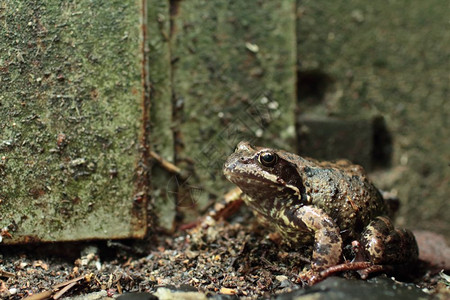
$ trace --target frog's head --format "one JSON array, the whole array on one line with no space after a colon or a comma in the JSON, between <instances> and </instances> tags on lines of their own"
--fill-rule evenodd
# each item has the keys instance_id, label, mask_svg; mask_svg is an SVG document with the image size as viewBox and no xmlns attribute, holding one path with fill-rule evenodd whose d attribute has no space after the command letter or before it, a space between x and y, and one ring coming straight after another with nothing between
<instances>
[{"instance_id":1,"label":"frog's head","mask_svg":"<svg viewBox=\"0 0 450 300\"><path fill-rule=\"evenodd\" d=\"M249 196L249 200L258 202L276 199L291 198L301 199L304 192L302 180L296 165L296 160L303 160L300 157L283 151L268 148L254 147L247 142L240 142L237 146L234 153L229 156L224 166L223 172L227 179L237 185L245 194Z\"/></svg>"}]
</instances>

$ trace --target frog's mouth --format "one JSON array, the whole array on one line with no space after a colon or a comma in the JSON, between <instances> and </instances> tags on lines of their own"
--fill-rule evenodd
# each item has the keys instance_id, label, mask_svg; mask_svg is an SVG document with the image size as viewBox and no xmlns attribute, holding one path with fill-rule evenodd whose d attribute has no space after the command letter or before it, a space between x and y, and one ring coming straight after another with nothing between
<instances>
[{"instance_id":1,"label":"frog's mouth","mask_svg":"<svg viewBox=\"0 0 450 300\"><path fill-rule=\"evenodd\" d=\"M231 182L237 185L244 191L250 188L255 188L259 190L270 188L280 190L284 188L287 188L295 192L295 194L299 194L298 188L292 185L287 183L282 179L273 174L264 171L256 172L249 172L247 168L245 172L243 172L232 166L224 168L224 174L227 179Z\"/></svg>"},{"instance_id":2,"label":"frog's mouth","mask_svg":"<svg viewBox=\"0 0 450 300\"><path fill-rule=\"evenodd\" d=\"M255 184L275 184L277 181L277 177L273 174L268 173L264 174L266 176L263 176L257 173L249 172L242 172L238 170L231 168L225 168L224 170L224 174L227 179L232 182L239 185L240 183Z\"/></svg>"},{"instance_id":3,"label":"frog's mouth","mask_svg":"<svg viewBox=\"0 0 450 300\"><path fill-rule=\"evenodd\" d=\"M230 181L236 184L242 183L251 184L273 184L277 182L277 176L259 168L251 167L247 164L243 164L235 158L227 161L224 165L223 172L226 178Z\"/></svg>"}]
</instances>

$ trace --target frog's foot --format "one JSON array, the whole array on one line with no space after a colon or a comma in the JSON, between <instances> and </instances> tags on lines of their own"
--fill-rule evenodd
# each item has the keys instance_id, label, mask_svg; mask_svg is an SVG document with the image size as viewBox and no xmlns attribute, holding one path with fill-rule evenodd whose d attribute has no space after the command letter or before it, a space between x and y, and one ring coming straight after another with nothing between
<instances>
[{"instance_id":1,"label":"frog's foot","mask_svg":"<svg viewBox=\"0 0 450 300\"><path fill-rule=\"evenodd\" d=\"M297 283L302 283L310 286L315 284L337 273L342 272L351 271L355 271L359 274L362 279L367 279L370 274L376 272L380 272L389 269L389 266L383 265L375 265L370 262L348 262L330 267L320 272L312 270L304 271L299 274L297 279Z\"/></svg>"},{"instance_id":2,"label":"frog's foot","mask_svg":"<svg viewBox=\"0 0 450 300\"><path fill-rule=\"evenodd\" d=\"M312 286L313 285L323 280L322 275L321 277L320 272L314 271L310 269L311 270L303 271L299 274L297 278L296 283L301 283L304 285Z\"/></svg>"},{"instance_id":3,"label":"frog's foot","mask_svg":"<svg viewBox=\"0 0 450 300\"><path fill-rule=\"evenodd\" d=\"M320 272L319 274L322 279L324 279L336 273L340 272L351 271L355 271L359 274L362 279L367 279L370 274L376 272L380 272L389 269L389 266L383 265L375 265L370 262L347 262L342 264L341 264L330 267L325 270Z\"/></svg>"}]
</instances>

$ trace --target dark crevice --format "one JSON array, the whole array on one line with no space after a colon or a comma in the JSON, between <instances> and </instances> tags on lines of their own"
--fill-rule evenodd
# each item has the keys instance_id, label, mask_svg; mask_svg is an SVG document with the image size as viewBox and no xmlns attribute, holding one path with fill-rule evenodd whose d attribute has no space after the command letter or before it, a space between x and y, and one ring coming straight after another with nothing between
<instances>
[{"instance_id":1,"label":"dark crevice","mask_svg":"<svg viewBox=\"0 0 450 300\"><path fill-rule=\"evenodd\" d=\"M170 24L170 32L171 36L172 36L175 30L174 18L179 14L179 12L180 2L183 0L170 0L169 3Z\"/></svg>"},{"instance_id":2,"label":"dark crevice","mask_svg":"<svg viewBox=\"0 0 450 300\"><path fill-rule=\"evenodd\" d=\"M381 117L376 117L373 121L373 138L372 161L372 165L374 169L379 168L387 168L391 166L392 158L392 135L388 130L384 118L380 116Z\"/></svg>"},{"instance_id":3,"label":"dark crevice","mask_svg":"<svg viewBox=\"0 0 450 300\"><path fill-rule=\"evenodd\" d=\"M169 3L170 25L169 48L170 62L171 60L170 69L170 85L172 97L172 121L175 125L172 127L174 146L174 163L177 165L183 164L179 154L183 151L184 145L183 138L180 126L180 120L182 119L184 107L184 99L178 95L175 86L176 86L174 81L177 62L179 61L179 57L174 56L173 46L174 38L177 29L175 21L180 12L180 4L182 0L170 0ZM188 202L189 195L186 186L186 179L176 174L176 183L171 186L172 192L174 195L176 203L176 211L175 222L179 223L183 218L180 211L180 203L184 203Z\"/></svg>"},{"instance_id":4,"label":"dark crevice","mask_svg":"<svg viewBox=\"0 0 450 300\"><path fill-rule=\"evenodd\" d=\"M298 102L303 103L314 104L318 104L322 103L325 97L326 93L334 83L334 79L332 77L320 70L316 69L317 70L298 71L297 76L297 80Z\"/></svg>"}]
</instances>

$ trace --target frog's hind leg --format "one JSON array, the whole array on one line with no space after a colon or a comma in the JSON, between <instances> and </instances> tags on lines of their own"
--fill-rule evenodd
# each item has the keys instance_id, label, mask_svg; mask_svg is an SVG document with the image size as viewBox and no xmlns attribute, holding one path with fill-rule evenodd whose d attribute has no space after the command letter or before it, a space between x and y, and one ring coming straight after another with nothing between
<instances>
[{"instance_id":1,"label":"frog's hind leg","mask_svg":"<svg viewBox=\"0 0 450 300\"><path fill-rule=\"evenodd\" d=\"M368 225L362 234L360 242L361 242L361 249L366 259L376 265L403 264L418 258L418 249L416 241L413 235L409 230L394 228L391 220L387 217L379 216Z\"/></svg>"},{"instance_id":2,"label":"frog's hind leg","mask_svg":"<svg viewBox=\"0 0 450 300\"><path fill-rule=\"evenodd\" d=\"M407 230L394 228L393 224L388 217L381 216L370 222L362 234L360 241L353 241L352 246L355 256L353 261L332 266L320 272L320 278L323 279L339 272L350 271L357 271L361 278L365 279L372 273L389 271L393 269L393 265L405 264L416 259L418 255L418 251L417 244L414 237L411 232Z\"/></svg>"},{"instance_id":3,"label":"frog's hind leg","mask_svg":"<svg viewBox=\"0 0 450 300\"><path fill-rule=\"evenodd\" d=\"M352 250L355 255L354 259L351 261L347 261L341 264L335 265L328 268L319 273L321 278L326 278L334 274L339 272L352 271L357 271L362 279L366 279L371 273L384 271L388 269L389 267L385 265L375 265L369 261L361 247L361 243L356 240L352 242Z\"/></svg>"}]
</instances>

